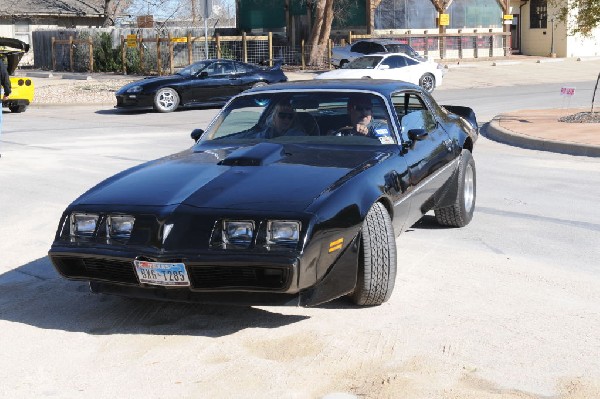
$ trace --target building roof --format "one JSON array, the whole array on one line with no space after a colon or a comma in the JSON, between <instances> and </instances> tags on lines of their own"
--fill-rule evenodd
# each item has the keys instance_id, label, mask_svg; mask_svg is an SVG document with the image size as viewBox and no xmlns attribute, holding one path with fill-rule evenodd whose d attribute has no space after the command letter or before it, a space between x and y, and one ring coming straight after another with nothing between
<instances>
[{"instance_id":1,"label":"building roof","mask_svg":"<svg viewBox=\"0 0 600 399\"><path fill-rule=\"evenodd\" d=\"M2 0L0 3L0 15L7 16L35 16L46 15L69 16L86 16L95 17L104 15L104 6L105 0L20 0L10 1Z\"/></svg>"}]
</instances>

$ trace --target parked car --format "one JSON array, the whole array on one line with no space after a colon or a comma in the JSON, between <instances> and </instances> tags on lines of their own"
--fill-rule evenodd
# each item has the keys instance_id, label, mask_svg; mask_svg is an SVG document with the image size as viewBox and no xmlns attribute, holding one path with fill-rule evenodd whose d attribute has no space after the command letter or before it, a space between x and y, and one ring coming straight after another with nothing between
<instances>
[{"instance_id":1,"label":"parked car","mask_svg":"<svg viewBox=\"0 0 600 399\"><path fill-rule=\"evenodd\" d=\"M413 58L405 54L395 53L388 54L374 54L357 58L344 66L344 68L322 73L315 76L315 79L358 79L363 78L400 80L412 83L417 84L427 91L432 93L436 86L442 85L443 73L443 67L435 62L427 61L423 62Z\"/></svg>"},{"instance_id":2,"label":"parked car","mask_svg":"<svg viewBox=\"0 0 600 399\"><path fill-rule=\"evenodd\" d=\"M410 46L391 39L366 39L364 40L360 40L348 45L344 46L333 47L331 61L334 66L342 68L346 64L361 56L376 53L403 53L421 61L425 61L428 60Z\"/></svg>"},{"instance_id":3,"label":"parked car","mask_svg":"<svg viewBox=\"0 0 600 399\"><path fill-rule=\"evenodd\" d=\"M173 75L147 78L130 83L119 89L116 93L117 103L116 108L124 109L153 107L157 112L171 112L180 107L203 105L222 105L232 97L250 88L280 82L286 82L287 78L281 68L281 62L276 62L274 67L266 67L225 59L211 59L194 63Z\"/></svg>"},{"instance_id":4,"label":"parked car","mask_svg":"<svg viewBox=\"0 0 600 399\"><path fill-rule=\"evenodd\" d=\"M34 84L31 78L26 77L14 76L17 67L23 55L29 51L30 45L18 39L0 37L0 56L5 63L10 76L11 88L11 94L7 100L0 99L3 107L7 107L11 112L16 113L24 112L29 105L33 102L34 94Z\"/></svg>"},{"instance_id":5,"label":"parked car","mask_svg":"<svg viewBox=\"0 0 600 399\"><path fill-rule=\"evenodd\" d=\"M396 279L396 237L432 209L440 225L462 227L472 220L476 197L476 172L472 151L478 136L477 120L471 108L442 106L418 86L398 81L298 81L251 89L232 99L215 117L206 130L196 129L191 133L196 144L182 152L134 167L99 183L70 204L62 214L49 256L57 271L67 279L89 281L92 292L136 297L195 302L313 306L347 295L358 305L379 305L390 298ZM359 112L377 126L372 135L351 135L347 127L352 117L348 112ZM264 138L275 117L288 121L291 131L305 130L306 135L293 134Z\"/></svg>"}]
</instances>

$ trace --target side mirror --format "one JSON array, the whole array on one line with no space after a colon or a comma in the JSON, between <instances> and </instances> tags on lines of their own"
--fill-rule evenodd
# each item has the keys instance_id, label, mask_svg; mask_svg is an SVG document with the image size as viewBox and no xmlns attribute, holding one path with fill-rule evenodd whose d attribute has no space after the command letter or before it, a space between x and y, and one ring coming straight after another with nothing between
<instances>
[{"instance_id":1,"label":"side mirror","mask_svg":"<svg viewBox=\"0 0 600 399\"><path fill-rule=\"evenodd\" d=\"M408 136L410 140L415 141L420 141L424 139L428 136L428 132L424 129L412 129L408 131Z\"/></svg>"},{"instance_id":2,"label":"side mirror","mask_svg":"<svg viewBox=\"0 0 600 399\"><path fill-rule=\"evenodd\" d=\"M208 72L204 71L203 71L198 75L199 77L199 78L203 79L208 77Z\"/></svg>"},{"instance_id":3,"label":"side mirror","mask_svg":"<svg viewBox=\"0 0 600 399\"><path fill-rule=\"evenodd\" d=\"M196 142L197 142L204 132L204 130L199 128L195 129L191 132L191 138Z\"/></svg>"},{"instance_id":4,"label":"side mirror","mask_svg":"<svg viewBox=\"0 0 600 399\"><path fill-rule=\"evenodd\" d=\"M390 66L388 65L382 65L377 69L384 70L390 69Z\"/></svg>"}]
</instances>

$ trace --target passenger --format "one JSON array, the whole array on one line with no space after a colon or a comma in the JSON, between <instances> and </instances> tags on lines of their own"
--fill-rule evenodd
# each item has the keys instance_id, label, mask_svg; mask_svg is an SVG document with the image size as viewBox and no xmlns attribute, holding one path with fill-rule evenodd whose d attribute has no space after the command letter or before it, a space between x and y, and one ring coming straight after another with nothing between
<instances>
[{"instance_id":1,"label":"passenger","mask_svg":"<svg viewBox=\"0 0 600 399\"><path fill-rule=\"evenodd\" d=\"M292 106L289 101L282 101L275 106L273 111L267 121L267 127L261 135L261 137L267 138L271 138L283 136L305 136L306 134L304 130L297 125L297 115L296 111Z\"/></svg>"}]
</instances>

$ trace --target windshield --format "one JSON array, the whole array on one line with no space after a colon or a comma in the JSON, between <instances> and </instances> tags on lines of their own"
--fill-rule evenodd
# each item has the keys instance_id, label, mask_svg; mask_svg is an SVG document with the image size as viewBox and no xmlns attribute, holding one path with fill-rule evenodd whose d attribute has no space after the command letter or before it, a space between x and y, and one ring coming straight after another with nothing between
<instances>
[{"instance_id":1,"label":"windshield","mask_svg":"<svg viewBox=\"0 0 600 399\"><path fill-rule=\"evenodd\" d=\"M213 62L207 61L201 61L203 62L199 62L192 64L177 72L178 75L181 75L186 77L193 76L197 75L197 74Z\"/></svg>"},{"instance_id":2,"label":"windshield","mask_svg":"<svg viewBox=\"0 0 600 399\"><path fill-rule=\"evenodd\" d=\"M373 69L379 64L383 57L381 56L364 56L356 59L345 65L344 66L345 69Z\"/></svg>"},{"instance_id":3,"label":"windshield","mask_svg":"<svg viewBox=\"0 0 600 399\"><path fill-rule=\"evenodd\" d=\"M382 97L373 93L317 91L304 91L298 92L280 91L249 94L237 97L218 114L200 140L198 144L212 142L227 143L274 141L287 142L360 145L376 145L395 144L397 141L385 103Z\"/></svg>"}]
</instances>

